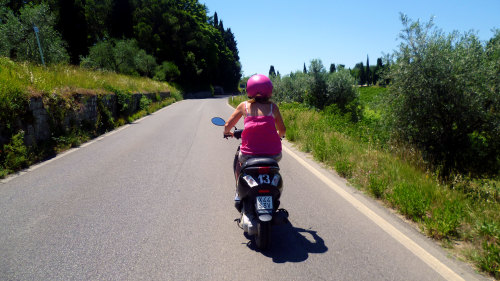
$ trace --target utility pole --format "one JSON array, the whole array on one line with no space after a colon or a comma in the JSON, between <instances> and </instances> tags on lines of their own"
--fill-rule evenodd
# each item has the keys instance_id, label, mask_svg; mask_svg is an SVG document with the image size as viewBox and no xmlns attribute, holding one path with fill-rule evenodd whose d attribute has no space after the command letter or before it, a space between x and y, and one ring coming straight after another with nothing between
<instances>
[{"instance_id":1,"label":"utility pole","mask_svg":"<svg viewBox=\"0 0 500 281\"><path fill-rule=\"evenodd\" d=\"M40 53L43 66L45 66L44 58L43 53L40 42L39 37L38 35L39 31L38 27L34 24L33 23L33 28L35 33Z\"/></svg>"}]
</instances>

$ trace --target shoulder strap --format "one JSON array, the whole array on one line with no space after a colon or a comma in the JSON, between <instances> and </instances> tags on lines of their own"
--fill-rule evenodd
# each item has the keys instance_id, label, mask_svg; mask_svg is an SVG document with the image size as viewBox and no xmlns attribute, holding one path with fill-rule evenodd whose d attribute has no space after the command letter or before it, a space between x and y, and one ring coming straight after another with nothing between
<instances>
[{"instance_id":1,"label":"shoulder strap","mask_svg":"<svg viewBox=\"0 0 500 281\"><path fill-rule=\"evenodd\" d=\"M269 114L269 116L273 116L273 103L271 103L271 110Z\"/></svg>"}]
</instances>

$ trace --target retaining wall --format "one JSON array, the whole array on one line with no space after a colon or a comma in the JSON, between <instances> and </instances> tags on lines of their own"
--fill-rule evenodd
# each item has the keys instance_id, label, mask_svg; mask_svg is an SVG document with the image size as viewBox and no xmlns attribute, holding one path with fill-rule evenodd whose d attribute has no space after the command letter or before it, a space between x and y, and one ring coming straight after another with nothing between
<instances>
[{"instance_id":1,"label":"retaining wall","mask_svg":"<svg viewBox=\"0 0 500 281\"><path fill-rule=\"evenodd\" d=\"M75 127L79 127L86 126L90 128L94 128L98 127L97 122L102 122L103 116L109 116L115 119L119 117L119 106L117 97L114 93L96 95L75 93L69 99L56 101L48 99L45 97L34 97L30 98L27 113L22 119L17 122L16 126L25 131L25 141L27 145L32 145L50 139L53 135L55 130L59 130L68 131ZM170 96L170 92L162 92L158 94L152 93L141 93L133 94L129 100L127 113L132 114L136 112L140 109L140 100L144 96L153 101L157 101L158 95L161 101ZM7 137L1 135L2 131L0 127L0 140L7 140Z\"/></svg>"}]
</instances>

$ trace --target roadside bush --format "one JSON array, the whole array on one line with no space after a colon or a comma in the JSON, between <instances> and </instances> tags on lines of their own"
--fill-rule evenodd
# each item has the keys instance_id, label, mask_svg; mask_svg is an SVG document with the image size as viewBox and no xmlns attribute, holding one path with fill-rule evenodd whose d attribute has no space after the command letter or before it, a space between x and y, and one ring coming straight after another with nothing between
<instances>
[{"instance_id":1,"label":"roadside bush","mask_svg":"<svg viewBox=\"0 0 500 281\"><path fill-rule=\"evenodd\" d=\"M79 64L83 67L94 69L108 70L113 71L117 68L115 62L113 51L113 44L108 41L102 41L104 42L99 42L93 46L89 50L89 56L81 58L81 63Z\"/></svg>"},{"instance_id":2,"label":"roadside bush","mask_svg":"<svg viewBox=\"0 0 500 281\"><path fill-rule=\"evenodd\" d=\"M274 77L271 77L274 86L273 93L273 100L280 102L297 102L301 103L304 101L304 97L307 91L307 87L311 82L310 76L301 72L296 72L282 78L278 76Z\"/></svg>"},{"instance_id":3,"label":"roadside bush","mask_svg":"<svg viewBox=\"0 0 500 281\"><path fill-rule=\"evenodd\" d=\"M136 76L141 75L152 77L157 66L155 58L139 48L136 39L130 39L128 40L120 40L116 41L112 40L99 42L89 49L89 55L86 57L82 57L80 65L87 68L111 71L128 75L132 75Z\"/></svg>"},{"instance_id":4,"label":"roadside bush","mask_svg":"<svg viewBox=\"0 0 500 281\"><path fill-rule=\"evenodd\" d=\"M154 79L160 81L173 81L177 79L180 75L181 74L178 67L172 62L164 61L161 65L156 67L155 72Z\"/></svg>"},{"instance_id":5,"label":"roadside bush","mask_svg":"<svg viewBox=\"0 0 500 281\"><path fill-rule=\"evenodd\" d=\"M316 108L321 109L325 106L330 104L329 97L327 90L327 83L326 85L327 74L321 60L316 59L312 60L309 69L309 74L311 78L311 83L309 83L306 94L304 98L304 102Z\"/></svg>"},{"instance_id":6,"label":"roadside bush","mask_svg":"<svg viewBox=\"0 0 500 281\"><path fill-rule=\"evenodd\" d=\"M318 109L323 109L331 105L335 105L343 113L349 113L353 121L358 121L361 116L361 107L358 99L359 95L357 90L354 86L356 82L347 70L342 69L337 72L327 73L320 59L311 60L308 73L296 72L282 78L278 76L272 77L273 81L273 99L278 102L294 102L305 103Z\"/></svg>"},{"instance_id":7,"label":"roadside bush","mask_svg":"<svg viewBox=\"0 0 500 281\"><path fill-rule=\"evenodd\" d=\"M28 160L28 152L27 148L24 143L24 131L20 131L12 137L11 142L3 146L3 152L5 156L4 165L10 169L16 171L27 166L29 161Z\"/></svg>"},{"instance_id":8,"label":"roadside bush","mask_svg":"<svg viewBox=\"0 0 500 281\"><path fill-rule=\"evenodd\" d=\"M490 60L484 46L472 32L459 35L456 31L446 36L441 30L434 28L432 20L425 24L412 21L402 14L401 18L404 28L400 36L403 41L395 53L396 63L391 66L390 75L393 82L392 86L393 100L392 106L394 115L393 119L396 136L422 150L426 159L441 169L441 175L447 177L452 171L477 173L498 173L500 165L500 103L498 83L498 61ZM498 43L491 43L490 52L495 53L498 48Z\"/></svg>"}]
</instances>

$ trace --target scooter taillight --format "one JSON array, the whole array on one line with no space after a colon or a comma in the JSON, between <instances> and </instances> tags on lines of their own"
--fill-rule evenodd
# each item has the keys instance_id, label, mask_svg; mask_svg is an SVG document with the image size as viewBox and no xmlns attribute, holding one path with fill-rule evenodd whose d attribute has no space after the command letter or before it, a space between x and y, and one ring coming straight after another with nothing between
<instances>
[{"instance_id":1,"label":"scooter taillight","mask_svg":"<svg viewBox=\"0 0 500 281\"><path fill-rule=\"evenodd\" d=\"M258 169L258 173L261 174L268 174L270 171L270 167L259 167Z\"/></svg>"},{"instance_id":2,"label":"scooter taillight","mask_svg":"<svg viewBox=\"0 0 500 281\"><path fill-rule=\"evenodd\" d=\"M270 193L270 190L267 190L261 189L257 192L260 193Z\"/></svg>"}]
</instances>

